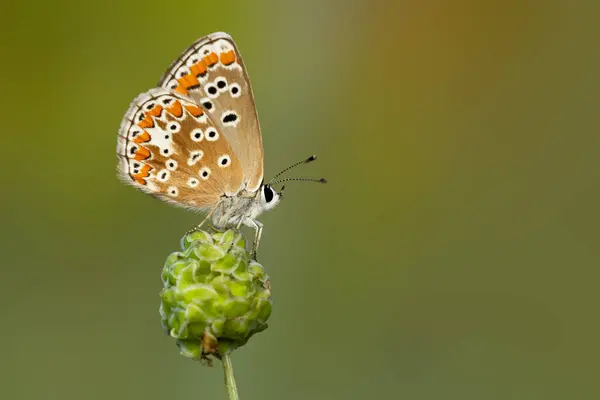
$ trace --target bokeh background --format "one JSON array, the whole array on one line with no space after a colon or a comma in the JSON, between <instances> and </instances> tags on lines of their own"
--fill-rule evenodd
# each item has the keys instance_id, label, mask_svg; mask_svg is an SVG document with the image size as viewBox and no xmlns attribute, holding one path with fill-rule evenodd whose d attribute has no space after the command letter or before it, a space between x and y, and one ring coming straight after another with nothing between
<instances>
[{"instance_id":1,"label":"bokeh background","mask_svg":"<svg viewBox=\"0 0 600 400\"><path fill-rule=\"evenodd\" d=\"M260 256L272 279L275 305L269 328L233 355L242 399L599 399L598 387L600 188L598 109L599 78L597 3L590 1L385 1L381 0L227 1L29 1L3 3L1 31L2 195L0 199L1 300L0 375L2 399L226 399L221 368L208 368L179 356L173 340L164 335L158 319L159 271L167 254L177 249L180 236L201 217L166 205L119 183L115 176L117 127L132 97L154 85L172 60L194 40L213 31L227 31L236 39L249 69L263 129L267 176L314 152L321 160L295 173L330 179L330 185L290 184L283 204L262 218L265 227Z\"/></svg>"}]
</instances>

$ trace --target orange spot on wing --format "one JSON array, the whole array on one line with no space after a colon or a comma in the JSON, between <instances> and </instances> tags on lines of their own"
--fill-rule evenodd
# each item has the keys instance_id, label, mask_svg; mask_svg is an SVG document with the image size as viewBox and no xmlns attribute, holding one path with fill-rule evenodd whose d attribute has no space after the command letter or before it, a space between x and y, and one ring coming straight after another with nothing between
<instances>
[{"instance_id":1,"label":"orange spot on wing","mask_svg":"<svg viewBox=\"0 0 600 400\"><path fill-rule=\"evenodd\" d=\"M205 65L211 66L217 63L219 59L216 53L212 52L210 54L206 55L203 59L203 61L207 64Z\"/></svg>"},{"instance_id":2,"label":"orange spot on wing","mask_svg":"<svg viewBox=\"0 0 600 400\"><path fill-rule=\"evenodd\" d=\"M152 115L146 114L144 119L138 123L138 126L142 128L142 129L154 127L154 122L151 116Z\"/></svg>"},{"instance_id":3,"label":"orange spot on wing","mask_svg":"<svg viewBox=\"0 0 600 400\"><path fill-rule=\"evenodd\" d=\"M188 89L199 86L199 82L197 78L193 75L189 74L178 79L179 85L180 86L185 87L183 88Z\"/></svg>"},{"instance_id":4,"label":"orange spot on wing","mask_svg":"<svg viewBox=\"0 0 600 400\"><path fill-rule=\"evenodd\" d=\"M188 91L183 86L181 83L179 83L174 91L181 94L186 95L188 95Z\"/></svg>"},{"instance_id":5,"label":"orange spot on wing","mask_svg":"<svg viewBox=\"0 0 600 400\"><path fill-rule=\"evenodd\" d=\"M187 111L195 117L200 117L204 113L202 109L194 105L186 105L185 107Z\"/></svg>"},{"instance_id":6,"label":"orange spot on wing","mask_svg":"<svg viewBox=\"0 0 600 400\"><path fill-rule=\"evenodd\" d=\"M134 137L133 141L138 144L143 143L150 141L150 135L145 131L142 132L142 133Z\"/></svg>"},{"instance_id":7,"label":"orange spot on wing","mask_svg":"<svg viewBox=\"0 0 600 400\"><path fill-rule=\"evenodd\" d=\"M230 51L221 53L220 55L220 59L221 63L225 65L229 65L236 61L235 51L231 50Z\"/></svg>"},{"instance_id":8,"label":"orange spot on wing","mask_svg":"<svg viewBox=\"0 0 600 400\"><path fill-rule=\"evenodd\" d=\"M149 114L156 117L160 116L161 113L163 109L161 105L156 105L152 110L148 111L148 115Z\"/></svg>"},{"instance_id":9,"label":"orange spot on wing","mask_svg":"<svg viewBox=\"0 0 600 400\"><path fill-rule=\"evenodd\" d=\"M139 184L144 185L146 184L146 180L142 178L145 178L149 176L149 172L152 168L147 164L143 166L138 174L131 174L131 177Z\"/></svg>"},{"instance_id":10,"label":"orange spot on wing","mask_svg":"<svg viewBox=\"0 0 600 400\"><path fill-rule=\"evenodd\" d=\"M149 171L153 168L149 165L147 164L143 164L145 165L141 168L140 174L142 177L146 177L149 176Z\"/></svg>"},{"instance_id":11,"label":"orange spot on wing","mask_svg":"<svg viewBox=\"0 0 600 400\"><path fill-rule=\"evenodd\" d=\"M181 103L178 101L174 101L172 105L168 108L167 107L167 111L171 114L176 117L181 117L183 113L183 109Z\"/></svg>"},{"instance_id":12,"label":"orange spot on wing","mask_svg":"<svg viewBox=\"0 0 600 400\"><path fill-rule=\"evenodd\" d=\"M150 151L146 148L142 146L138 146L140 147L136 150L134 159L138 161L141 161L146 159L150 157Z\"/></svg>"},{"instance_id":13,"label":"orange spot on wing","mask_svg":"<svg viewBox=\"0 0 600 400\"><path fill-rule=\"evenodd\" d=\"M202 60L190 67L190 71L192 75L197 76L205 74L207 70L207 66L205 62Z\"/></svg>"}]
</instances>

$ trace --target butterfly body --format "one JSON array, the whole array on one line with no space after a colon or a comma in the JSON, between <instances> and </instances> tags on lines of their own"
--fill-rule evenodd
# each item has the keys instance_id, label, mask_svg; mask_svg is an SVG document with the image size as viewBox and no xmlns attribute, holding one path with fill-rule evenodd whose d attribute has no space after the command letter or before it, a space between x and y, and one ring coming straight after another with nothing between
<instances>
[{"instance_id":1,"label":"butterfly body","mask_svg":"<svg viewBox=\"0 0 600 400\"><path fill-rule=\"evenodd\" d=\"M280 201L280 194L276 192L268 185L261 185L256 193L252 193L245 191L235 196L223 198L218 206L212 214L212 222L215 227L223 228L243 224L251 226L256 222L256 218L265 211L273 209Z\"/></svg>"}]
</instances>

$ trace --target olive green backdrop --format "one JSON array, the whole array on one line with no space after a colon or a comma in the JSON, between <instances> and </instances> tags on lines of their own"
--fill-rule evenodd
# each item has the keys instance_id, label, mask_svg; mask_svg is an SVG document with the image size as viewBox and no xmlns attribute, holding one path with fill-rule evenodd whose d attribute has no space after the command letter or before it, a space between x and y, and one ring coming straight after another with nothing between
<instances>
[{"instance_id":1,"label":"olive green backdrop","mask_svg":"<svg viewBox=\"0 0 600 400\"><path fill-rule=\"evenodd\" d=\"M117 128L131 98L154 85L171 61L196 38L214 31L227 31L236 39L250 72L263 129L267 176L314 152L321 160L295 174L329 178L330 185L290 184L282 205L262 218L265 227L260 256L272 279L274 309L268 330L256 336L233 356L242 399L598 399L598 307L600 191L598 108L598 7L591 1L323 1L39 1L3 3L0 30L2 177L0 220L1 272L0 397L8 399L226 399L220 367L208 368L179 356L173 340L163 334L159 321L160 269L167 254L177 249L180 236L201 217L166 205L119 183L115 177Z\"/></svg>"}]
</instances>

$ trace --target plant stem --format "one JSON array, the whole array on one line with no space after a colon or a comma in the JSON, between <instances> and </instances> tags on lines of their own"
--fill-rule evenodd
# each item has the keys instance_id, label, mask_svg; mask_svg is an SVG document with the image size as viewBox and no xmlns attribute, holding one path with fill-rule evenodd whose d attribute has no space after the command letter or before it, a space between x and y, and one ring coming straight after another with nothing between
<instances>
[{"instance_id":1,"label":"plant stem","mask_svg":"<svg viewBox=\"0 0 600 400\"><path fill-rule=\"evenodd\" d=\"M239 398L234 376L232 363L230 354L225 354L227 355L222 356L222 361L224 370L225 378L225 385L226 385L230 400L239 400Z\"/></svg>"}]
</instances>

